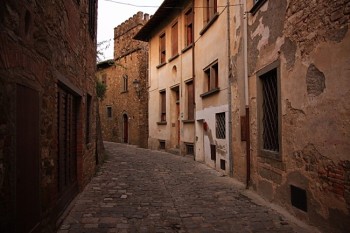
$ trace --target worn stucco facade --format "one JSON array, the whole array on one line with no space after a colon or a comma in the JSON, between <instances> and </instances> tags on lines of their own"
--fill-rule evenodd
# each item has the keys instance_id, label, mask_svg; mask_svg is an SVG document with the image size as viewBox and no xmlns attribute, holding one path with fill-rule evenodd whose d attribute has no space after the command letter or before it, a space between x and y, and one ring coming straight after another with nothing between
<instances>
[{"instance_id":1,"label":"worn stucco facade","mask_svg":"<svg viewBox=\"0 0 350 233\"><path fill-rule=\"evenodd\" d=\"M204 162L210 166L228 174L230 170L228 153L229 154L228 142L229 138L228 121L229 117L228 92L228 52L227 27L222 27L227 21L227 15L225 11L225 1L218 1L218 6L209 6L214 9L210 13L203 9L204 1L183 1L177 2L165 1L150 21L138 34L136 38L149 42L150 53L149 58L149 145L150 149L164 149L185 155L193 153L196 160ZM205 16L207 21L202 21ZM223 45L218 48L217 44ZM172 5L177 7L171 9Z\"/></svg>"},{"instance_id":2,"label":"worn stucco facade","mask_svg":"<svg viewBox=\"0 0 350 233\"><path fill-rule=\"evenodd\" d=\"M94 173L101 154L96 150L96 98L95 89L96 47L96 23L97 1L74 1L70 0L50 1L35 0L31 1L13 1L3 0L0 9L0 153L0 232L56 232L56 221L69 203L88 182Z\"/></svg>"},{"instance_id":3,"label":"worn stucco facade","mask_svg":"<svg viewBox=\"0 0 350 233\"><path fill-rule=\"evenodd\" d=\"M178 147L176 139L178 130L176 120L180 119L180 144L187 141L194 143L195 159L222 171L221 160L225 161L225 172L236 178L268 200L282 206L295 216L325 232L349 232L349 225L349 143L350 139L349 78L350 35L349 31L350 3L344 0L338 1L248 0L224 1L167 1L162 4L164 8L157 11L153 20L160 23L146 25L138 34L138 39L149 41L150 49L149 68L150 92L149 123L149 147L159 150L161 141L165 141L165 150ZM187 122L186 79L194 83L194 124ZM186 14L193 3L194 8L193 29L194 43L186 50L187 31ZM171 55L172 41L172 29L176 21L181 25L179 32L179 56L173 59ZM217 131L217 114L225 112L226 140ZM161 63L162 51L161 41L164 32L166 36L166 61ZM166 120L162 121L162 93L166 92ZM177 85L180 93L179 119L175 109ZM219 76L218 83L207 84L208 76ZM208 20L207 15L216 7L212 17ZM211 84L216 88L207 91ZM174 10L165 10L174 6ZM212 4L207 8L206 3Z\"/></svg>"},{"instance_id":4,"label":"worn stucco facade","mask_svg":"<svg viewBox=\"0 0 350 233\"><path fill-rule=\"evenodd\" d=\"M349 155L350 129L350 113L349 109L350 85L350 33L348 29L350 25L350 1L283 1L267 1L255 12L248 15L248 66L251 139L252 171L252 187L264 197L283 206L296 216L318 227L325 232L350 232L350 185L350 159ZM279 151L272 157L264 152L264 108L263 83L267 73L275 69L277 76L277 112ZM248 4L250 10L253 4Z\"/></svg>"},{"instance_id":5,"label":"worn stucco facade","mask_svg":"<svg viewBox=\"0 0 350 233\"><path fill-rule=\"evenodd\" d=\"M106 84L107 88L104 98L100 101L99 106L102 128L103 140L136 145L147 149L148 141L148 113L147 72L148 44L144 42L131 39L138 31L149 19L149 15L139 12L120 25L114 28L114 59L102 62L97 65L97 71L96 75L99 80Z\"/></svg>"}]
</instances>

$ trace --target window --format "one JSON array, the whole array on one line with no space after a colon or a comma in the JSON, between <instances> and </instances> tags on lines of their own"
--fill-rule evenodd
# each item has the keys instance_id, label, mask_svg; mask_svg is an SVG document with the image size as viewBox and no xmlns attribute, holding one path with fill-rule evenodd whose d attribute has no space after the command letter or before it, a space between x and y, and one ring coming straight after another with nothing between
<instances>
[{"instance_id":1,"label":"window","mask_svg":"<svg viewBox=\"0 0 350 233\"><path fill-rule=\"evenodd\" d=\"M163 33L160 37L159 44L160 42L160 64L162 64L166 62L166 40L165 33Z\"/></svg>"},{"instance_id":2,"label":"window","mask_svg":"<svg viewBox=\"0 0 350 233\"><path fill-rule=\"evenodd\" d=\"M190 46L193 42L193 13L192 9L189 9L185 14L185 47L186 47Z\"/></svg>"},{"instance_id":3,"label":"window","mask_svg":"<svg viewBox=\"0 0 350 233\"><path fill-rule=\"evenodd\" d=\"M96 29L95 30L96 20L96 8L97 8L96 4L96 0L89 0L89 32L92 39L95 39Z\"/></svg>"},{"instance_id":4,"label":"window","mask_svg":"<svg viewBox=\"0 0 350 233\"><path fill-rule=\"evenodd\" d=\"M194 155L194 145L191 143L187 143L185 144L186 148L186 155Z\"/></svg>"},{"instance_id":5,"label":"window","mask_svg":"<svg viewBox=\"0 0 350 233\"><path fill-rule=\"evenodd\" d=\"M277 84L277 69L274 69L259 77L262 84L262 110L263 118L262 116L263 136L263 149L277 152L279 151L278 128L278 107Z\"/></svg>"},{"instance_id":6,"label":"window","mask_svg":"<svg viewBox=\"0 0 350 233\"><path fill-rule=\"evenodd\" d=\"M176 56L177 54L178 56L178 22L177 22L172 26L171 31L171 38L172 42L171 40L172 46L172 57Z\"/></svg>"},{"instance_id":7,"label":"window","mask_svg":"<svg viewBox=\"0 0 350 233\"><path fill-rule=\"evenodd\" d=\"M216 116L216 138L219 139L225 139L226 137L226 127L225 112L221 112L223 113L217 113Z\"/></svg>"},{"instance_id":8,"label":"window","mask_svg":"<svg viewBox=\"0 0 350 233\"><path fill-rule=\"evenodd\" d=\"M127 92L128 90L128 76L127 75L123 75L123 88L122 92Z\"/></svg>"},{"instance_id":9,"label":"window","mask_svg":"<svg viewBox=\"0 0 350 233\"><path fill-rule=\"evenodd\" d=\"M210 20L214 17L217 12L217 0L204 0L204 22L205 24L209 23Z\"/></svg>"},{"instance_id":10,"label":"window","mask_svg":"<svg viewBox=\"0 0 350 233\"><path fill-rule=\"evenodd\" d=\"M90 138L91 124L91 105L92 99L91 95L87 94L86 105L86 144L90 142Z\"/></svg>"},{"instance_id":11,"label":"window","mask_svg":"<svg viewBox=\"0 0 350 233\"><path fill-rule=\"evenodd\" d=\"M187 91L187 120L194 120L194 88L193 81L191 81L186 83Z\"/></svg>"},{"instance_id":12,"label":"window","mask_svg":"<svg viewBox=\"0 0 350 233\"><path fill-rule=\"evenodd\" d=\"M160 114L161 112L160 116L161 122L166 122L166 92L165 90L160 92L160 108L161 106L160 111L161 109Z\"/></svg>"},{"instance_id":13,"label":"window","mask_svg":"<svg viewBox=\"0 0 350 233\"><path fill-rule=\"evenodd\" d=\"M258 95L257 102L258 106L259 132L259 151L261 156L268 157L277 160L281 160L280 153L280 114L281 116L280 109L279 70L279 61L276 61L263 69L257 72L258 82Z\"/></svg>"},{"instance_id":14,"label":"window","mask_svg":"<svg viewBox=\"0 0 350 233\"><path fill-rule=\"evenodd\" d=\"M107 116L108 118L112 118L112 107L111 106L107 106Z\"/></svg>"},{"instance_id":15,"label":"window","mask_svg":"<svg viewBox=\"0 0 350 233\"><path fill-rule=\"evenodd\" d=\"M219 91L218 82L218 62L216 61L204 69L204 88L206 92L200 95L202 97L204 97L210 94L215 93L218 91Z\"/></svg>"}]
</instances>

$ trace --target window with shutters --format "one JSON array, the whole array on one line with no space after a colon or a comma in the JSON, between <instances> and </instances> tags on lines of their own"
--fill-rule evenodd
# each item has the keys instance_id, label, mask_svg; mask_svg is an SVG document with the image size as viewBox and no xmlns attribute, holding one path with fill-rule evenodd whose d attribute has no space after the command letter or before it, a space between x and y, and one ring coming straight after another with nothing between
<instances>
[{"instance_id":1,"label":"window with shutters","mask_svg":"<svg viewBox=\"0 0 350 233\"><path fill-rule=\"evenodd\" d=\"M203 70L204 72L204 81L203 79L204 86L204 90L206 92L200 95L202 98L217 92L219 91L218 83L219 79L218 74L218 62L216 61L210 65Z\"/></svg>"},{"instance_id":2,"label":"window with shutters","mask_svg":"<svg viewBox=\"0 0 350 233\"><path fill-rule=\"evenodd\" d=\"M178 55L178 22L174 23L171 29L171 42L172 48L171 46L172 50L172 57L176 57L174 56Z\"/></svg>"},{"instance_id":3,"label":"window with shutters","mask_svg":"<svg viewBox=\"0 0 350 233\"><path fill-rule=\"evenodd\" d=\"M160 64L162 64L166 62L166 37L164 32L159 38L159 50Z\"/></svg>"},{"instance_id":4,"label":"window with shutters","mask_svg":"<svg viewBox=\"0 0 350 233\"><path fill-rule=\"evenodd\" d=\"M204 0L204 22L205 24L209 23L209 22L217 13L217 0Z\"/></svg>"},{"instance_id":5,"label":"window with shutters","mask_svg":"<svg viewBox=\"0 0 350 233\"><path fill-rule=\"evenodd\" d=\"M280 152L280 108L279 104L280 100L279 93L279 63L276 62L259 72L257 74L259 78L259 84L258 89L259 93L258 97L259 113L259 125L260 145L261 155L274 158L275 160L280 158L279 150Z\"/></svg>"},{"instance_id":6,"label":"window with shutters","mask_svg":"<svg viewBox=\"0 0 350 233\"><path fill-rule=\"evenodd\" d=\"M193 41L193 11L191 7L185 14L185 47L192 45Z\"/></svg>"},{"instance_id":7,"label":"window with shutters","mask_svg":"<svg viewBox=\"0 0 350 233\"><path fill-rule=\"evenodd\" d=\"M160 92L160 121L162 122L166 122L166 92L165 90Z\"/></svg>"},{"instance_id":8,"label":"window with shutters","mask_svg":"<svg viewBox=\"0 0 350 233\"><path fill-rule=\"evenodd\" d=\"M194 120L194 88L193 81L191 81L186 83L187 91L187 120Z\"/></svg>"}]
</instances>

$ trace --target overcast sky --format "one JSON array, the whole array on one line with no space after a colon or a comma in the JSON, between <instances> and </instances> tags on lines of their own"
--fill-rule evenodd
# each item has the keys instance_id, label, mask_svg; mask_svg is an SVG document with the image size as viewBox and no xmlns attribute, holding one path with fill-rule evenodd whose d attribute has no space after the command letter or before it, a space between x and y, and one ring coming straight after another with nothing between
<instances>
[{"instance_id":1,"label":"overcast sky","mask_svg":"<svg viewBox=\"0 0 350 233\"><path fill-rule=\"evenodd\" d=\"M153 15L156 10L158 6L160 6L163 0L98 0L98 18L97 41L100 42L106 40L110 40L110 47L104 53L104 60L113 58L113 46L114 28L122 23L131 17L139 11ZM135 5L137 6L130 6ZM147 7L140 7L145 6Z\"/></svg>"}]
</instances>

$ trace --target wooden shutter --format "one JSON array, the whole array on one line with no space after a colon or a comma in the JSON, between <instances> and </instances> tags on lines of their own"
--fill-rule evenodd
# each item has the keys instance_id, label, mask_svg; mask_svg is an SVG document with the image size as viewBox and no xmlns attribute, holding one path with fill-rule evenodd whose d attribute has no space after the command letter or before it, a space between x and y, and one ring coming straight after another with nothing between
<instances>
[{"instance_id":1,"label":"wooden shutter","mask_svg":"<svg viewBox=\"0 0 350 233\"><path fill-rule=\"evenodd\" d=\"M187 100L188 116L188 120L193 120L194 118L194 93L193 82L189 82L191 83L187 83L188 98Z\"/></svg>"},{"instance_id":2,"label":"wooden shutter","mask_svg":"<svg viewBox=\"0 0 350 233\"><path fill-rule=\"evenodd\" d=\"M172 35L171 33L172 41L172 56L174 56L178 54L178 23L176 22L172 27Z\"/></svg>"}]
</instances>

